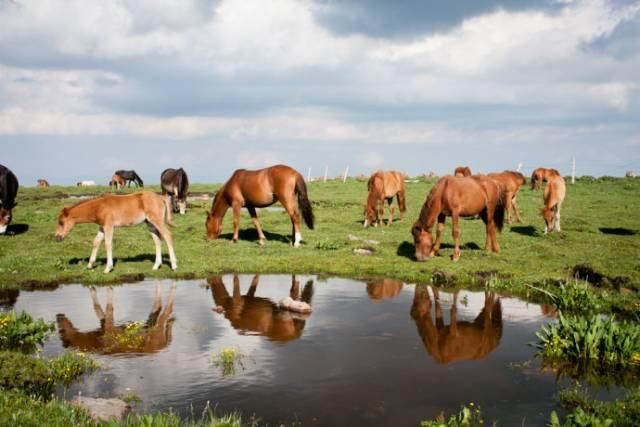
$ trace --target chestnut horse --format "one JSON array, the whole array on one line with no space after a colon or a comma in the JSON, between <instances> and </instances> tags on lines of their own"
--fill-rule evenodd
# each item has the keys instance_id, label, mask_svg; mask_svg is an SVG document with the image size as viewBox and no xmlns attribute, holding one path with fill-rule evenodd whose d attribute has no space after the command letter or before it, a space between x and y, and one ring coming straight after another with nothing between
<instances>
[{"instance_id":1,"label":"chestnut horse","mask_svg":"<svg viewBox=\"0 0 640 427\"><path fill-rule=\"evenodd\" d=\"M45 188L49 187L50 186L47 180L43 179L38 179L37 182L38 187Z\"/></svg>"},{"instance_id":2,"label":"chestnut horse","mask_svg":"<svg viewBox=\"0 0 640 427\"><path fill-rule=\"evenodd\" d=\"M512 210L514 210L519 223L523 223L520 210L516 198L521 186L526 185L526 179L520 172L512 171L504 171L500 173L490 173L489 176L495 180L501 186L504 196L505 206L507 213L507 220L510 226L512 223Z\"/></svg>"},{"instance_id":3,"label":"chestnut horse","mask_svg":"<svg viewBox=\"0 0 640 427\"><path fill-rule=\"evenodd\" d=\"M137 353L141 355L157 352L167 347L172 338L173 312L173 304L176 287L175 280L170 289L166 305L162 310L162 298L160 285L156 283L154 302L146 322L142 325L133 329L130 323L117 326L114 321L113 290L110 286L107 290L107 303L104 311L97 297L96 290L93 286L90 291L93 308L100 323L100 328L90 331L80 332L64 314L57 314L56 321L60 338L64 348L72 347L78 350L101 354L123 354Z\"/></svg>"},{"instance_id":4,"label":"chestnut horse","mask_svg":"<svg viewBox=\"0 0 640 427\"><path fill-rule=\"evenodd\" d=\"M562 176L556 169L550 168L538 168L533 171L531 178L531 190L535 189L540 190L542 185L542 181L547 181L549 177L554 176Z\"/></svg>"},{"instance_id":5,"label":"chestnut horse","mask_svg":"<svg viewBox=\"0 0 640 427\"><path fill-rule=\"evenodd\" d=\"M227 210L231 207L233 212L233 242L237 242L238 238L240 221L240 211L242 207L246 207L258 232L260 246L266 240L257 217L256 208L269 206L279 201L289 215L292 223L292 237L294 247L298 247L302 238L300 231L300 225L295 201L296 197L305 222L309 229L314 229L314 218L311 204L308 199L306 183L300 173L290 167L283 165L277 165L268 168L252 171L241 169L235 171L231 177L215 195L211 209L207 214L206 224L207 236L208 240L217 239L221 231L223 218Z\"/></svg>"},{"instance_id":6,"label":"chestnut horse","mask_svg":"<svg viewBox=\"0 0 640 427\"><path fill-rule=\"evenodd\" d=\"M454 245L453 261L457 261L460 256L459 241L459 218L480 215L486 226L486 243L485 248L488 253L492 247L495 253L499 253L500 249L496 237L496 227L501 231L503 226L504 216L504 208L500 186L492 179L483 175L477 175L470 177L459 177L447 176L440 179L431 190L417 220L412 227L412 233L415 245L415 256L418 261L423 261L438 254L443 227L447 216L452 217ZM432 228L437 219L438 224L435 244L432 240Z\"/></svg>"},{"instance_id":7,"label":"chestnut horse","mask_svg":"<svg viewBox=\"0 0 640 427\"><path fill-rule=\"evenodd\" d=\"M246 294L241 296L239 277L236 273L233 278L233 290L230 296L220 276L211 277L208 281L215 305L214 311L221 313L228 319L232 327L243 335L257 335L264 336L273 341L284 342L290 341L300 337L305 326L306 320L311 314L295 313L282 309L274 302L267 298L255 296L260 277L255 275ZM313 296L313 281L309 280L304 287L300 296L300 282L292 275L291 284L289 295L293 300L300 300L310 304Z\"/></svg>"},{"instance_id":8,"label":"chestnut horse","mask_svg":"<svg viewBox=\"0 0 640 427\"><path fill-rule=\"evenodd\" d=\"M5 233L12 220L12 210L16 205L15 199L17 195L19 184L16 176L11 170L0 164L0 234Z\"/></svg>"},{"instance_id":9,"label":"chestnut horse","mask_svg":"<svg viewBox=\"0 0 640 427\"><path fill-rule=\"evenodd\" d=\"M107 273L113 270L112 243L114 227L135 225L146 222L156 247L156 256L153 269L157 270L161 265L161 238L165 240L169 252L171 267L174 271L178 268L173 246L172 237L165 224L173 225L171 221L171 212L167 198L148 191L124 195L118 195L108 194L81 202L71 207L64 207L59 214L55 237L57 241L62 241L70 232L77 223L97 223L100 228L93 242L93 248L88 265L89 270L93 267L100 244L104 238L107 252L107 264L104 272Z\"/></svg>"},{"instance_id":10,"label":"chestnut horse","mask_svg":"<svg viewBox=\"0 0 640 427\"><path fill-rule=\"evenodd\" d=\"M469 167L465 166L460 166L456 168L454 172L454 176L459 177L468 177L472 175L472 173Z\"/></svg>"},{"instance_id":11,"label":"chestnut horse","mask_svg":"<svg viewBox=\"0 0 640 427\"><path fill-rule=\"evenodd\" d=\"M119 191L120 189L124 188L125 184L125 180L120 175L116 174L114 174L111 179L110 183L108 184L112 187L115 187L115 190Z\"/></svg>"},{"instance_id":12,"label":"chestnut horse","mask_svg":"<svg viewBox=\"0 0 640 427\"><path fill-rule=\"evenodd\" d=\"M177 209L181 215L184 215L186 212L189 183L188 177L183 168L176 169L178 170L169 168L164 170L161 174L161 185L163 194L169 194L171 198L174 213Z\"/></svg>"},{"instance_id":13,"label":"chestnut horse","mask_svg":"<svg viewBox=\"0 0 640 427\"><path fill-rule=\"evenodd\" d=\"M384 204L385 199L389 205L389 217L387 222L387 226L392 225L394 209L392 205L393 197L396 196L402 219L406 210L404 179L403 175L399 172L377 170L369 179L367 184L368 192L368 198L365 207L365 212L364 227L366 228L369 224L382 225L384 212Z\"/></svg>"},{"instance_id":14,"label":"chestnut horse","mask_svg":"<svg viewBox=\"0 0 640 427\"><path fill-rule=\"evenodd\" d=\"M411 316L414 320L420 336L427 351L437 363L442 364L465 360L478 360L484 358L499 346L503 329L501 304L499 298L493 293L485 292L484 306L473 322L457 320L457 290L454 294L453 301L450 311L450 321L448 327L444 324L438 289L433 287L435 303L435 326L431 313L432 304L428 288L423 286L416 286L411 312Z\"/></svg>"},{"instance_id":15,"label":"chestnut horse","mask_svg":"<svg viewBox=\"0 0 640 427\"><path fill-rule=\"evenodd\" d=\"M565 180L560 176L551 176L546 179L548 183L544 191L544 208L540 209L545 221L545 226L544 233L547 234L551 230L561 231L560 224L560 214L561 206L565 197L566 191Z\"/></svg>"}]
</instances>

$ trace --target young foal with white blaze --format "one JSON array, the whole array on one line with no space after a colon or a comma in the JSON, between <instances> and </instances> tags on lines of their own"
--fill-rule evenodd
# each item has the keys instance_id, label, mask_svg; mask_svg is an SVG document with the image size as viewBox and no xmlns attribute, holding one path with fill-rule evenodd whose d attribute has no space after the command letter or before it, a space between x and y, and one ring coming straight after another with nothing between
<instances>
[{"instance_id":1,"label":"young foal with white blaze","mask_svg":"<svg viewBox=\"0 0 640 427\"><path fill-rule=\"evenodd\" d=\"M167 245L172 269L177 270L177 262L174 251L171 234L165 224L173 225L171 218L171 210L167 198L148 191L125 195L115 195L109 194L81 202L69 208L65 207L60 212L55 236L57 241L62 241L70 232L76 224L85 223L97 223L100 228L93 242L93 248L88 265L89 270L93 267L100 244L104 238L107 252L107 266L103 272L107 273L113 270L112 242L114 227L135 225L145 222L148 226L156 248L156 256L153 270L159 269L162 263L161 254L161 239L164 239Z\"/></svg>"}]
</instances>

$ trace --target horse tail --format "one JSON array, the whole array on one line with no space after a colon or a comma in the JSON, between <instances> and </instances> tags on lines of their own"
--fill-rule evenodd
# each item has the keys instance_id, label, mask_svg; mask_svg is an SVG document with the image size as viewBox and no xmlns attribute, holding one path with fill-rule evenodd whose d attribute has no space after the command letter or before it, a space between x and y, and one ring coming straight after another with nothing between
<instances>
[{"instance_id":1,"label":"horse tail","mask_svg":"<svg viewBox=\"0 0 640 427\"><path fill-rule=\"evenodd\" d=\"M135 171L134 170L134 175L137 182L140 187L144 187L143 180L139 177Z\"/></svg>"},{"instance_id":2,"label":"horse tail","mask_svg":"<svg viewBox=\"0 0 640 427\"><path fill-rule=\"evenodd\" d=\"M505 201L506 194L503 190L501 186L496 184L497 190L498 191L497 196L494 212L493 218L497 228L500 233L503 230L505 215L506 199Z\"/></svg>"},{"instance_id":3,"label":"horse tail","mask_svg":"<svg viewBox=\"0 0 640 427\"><path fill-rule=\"evenodd\" d=\"M162 196L163 203L164 207L164 215L165 223L172 227L176 227L176 223L173 223L172 216L172 211L170 203L170 197L168 196Z\"/></svg>"},{"instance_id":4,"label":"horse tail","mask_svg":"<svg viewBox=\"0 0 640 427\"><path fill-rule=\"evenodd\" d=\"M535 188L536 182L538 177L537 176L536 172L534 171L531 176L531 190L534 190Z\"/></svg>"},{"instance_id":5,"label":"horse tail","mask_svg":"<svg viewBox=\"0 0 640 427\"><path fill-rule=\"evenodd\" d=\"M302 214L305 223L309 229L314 230L314 216L311 204L308 198L307 191L307 187L303 177L298 172L296 179L296 191L298 198L298 204Z\"/></svg>"},{"instance_id":6,"label":"horse tail","mask_svg":"<svg viewBox=\"0 0 640 427\"><path fill-rule=\"evenodd\" d=\"M397 197L400 211L402 214L406 213L406 198L404 189L397 193Z\"/></svg>"}]
</instances>

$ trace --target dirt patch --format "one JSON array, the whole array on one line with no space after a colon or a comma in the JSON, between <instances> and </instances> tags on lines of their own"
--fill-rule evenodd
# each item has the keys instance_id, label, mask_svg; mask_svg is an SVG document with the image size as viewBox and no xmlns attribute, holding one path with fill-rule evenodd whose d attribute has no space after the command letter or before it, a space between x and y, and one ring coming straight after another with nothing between
<instances>
[{"instance_id":1,"label":"dirt patch","mask_svg":"<svg viewBox=\"0 0 640 427\"><path fill-rule=\"evenodd\" d=\"M604 288L610 288L618 290L629 287L630 279L625 276L615 276L615 277L606 275L596 270L590 264L577 264L569 270L570 275L578 280L583 280L588 282L594 286Z\"/></svg>"}]
</instances>

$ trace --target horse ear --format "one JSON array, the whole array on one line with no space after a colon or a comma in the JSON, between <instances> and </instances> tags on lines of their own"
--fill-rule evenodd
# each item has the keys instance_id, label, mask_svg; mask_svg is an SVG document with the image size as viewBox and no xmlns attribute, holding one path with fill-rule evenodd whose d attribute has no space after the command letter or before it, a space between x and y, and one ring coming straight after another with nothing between
<instances>
[{"instance_id":1,"label":"horse ear","mask_svg":"<svg viewBox=\"0 0 640 427\"><path fill-rule=\"evenodd\" d=\"M64 217L68 216L69 210L67 207L64 207L62 211L63 216L66 216Z\"/></svg>"}]
</instances>

